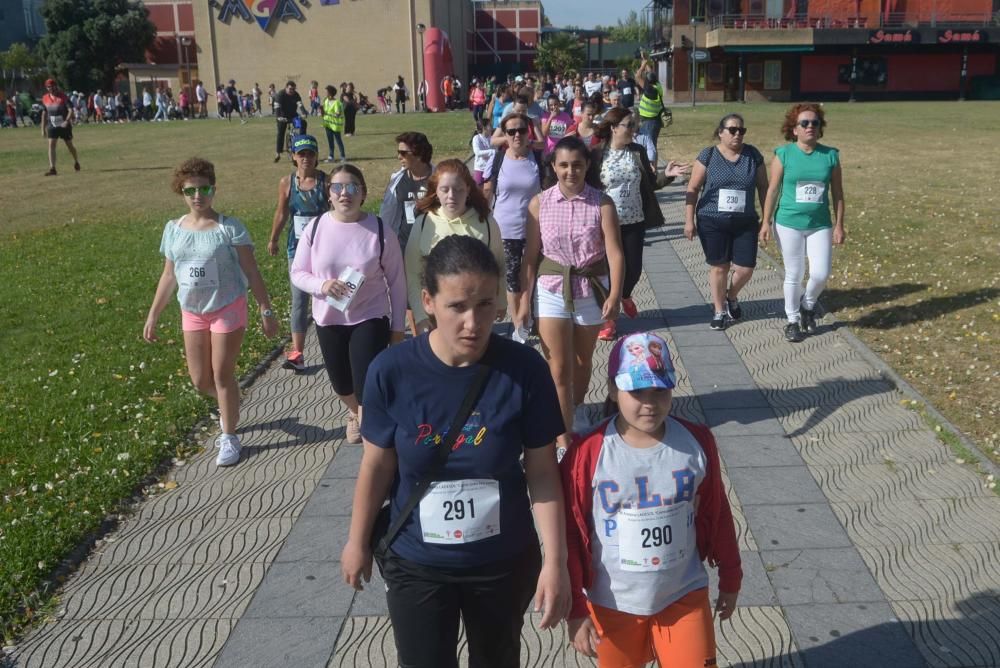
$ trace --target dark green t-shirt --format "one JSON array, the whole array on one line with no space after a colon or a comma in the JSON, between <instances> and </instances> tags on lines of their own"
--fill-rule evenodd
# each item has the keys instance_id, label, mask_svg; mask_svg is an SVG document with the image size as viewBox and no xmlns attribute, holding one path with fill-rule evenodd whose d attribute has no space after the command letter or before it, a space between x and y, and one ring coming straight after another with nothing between
<instances>
[{"instance_id":1,"label":"dark green t-shirt","mask_svg":"<svg viewBox=\"0 0 1000 668\"><path fill-rule=\"evenodd\" d=\"M839 164L839 150L818 143L812 153L804 153L795 142L776 148L775 152L783 167L782 189L775 218L776 223L790 228L804 230L832 227L829 193L832 171Z\"/></svg>"}]
</instances>

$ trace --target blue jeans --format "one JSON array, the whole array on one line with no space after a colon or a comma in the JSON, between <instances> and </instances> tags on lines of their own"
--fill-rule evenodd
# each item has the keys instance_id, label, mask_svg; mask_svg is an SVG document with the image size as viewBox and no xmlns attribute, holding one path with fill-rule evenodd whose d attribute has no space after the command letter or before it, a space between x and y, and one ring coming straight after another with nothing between
<instances>
[{"instance_id":1,"label":"blue jeans","mask_svg":"<svg viewBox=\"0 0 1000 668\"><path fill-rule=\"evenodd\" d=\"M654 146L657 144L659 135L662 128L662 116L658 116L652 119L640 117L641 119L639 134L643 134L648 136L652 139Z\"/></svg>"},{"instance_id":2,"label":"blue jeans","mask_svg":"<svg viewBox=\"0 0 1000 668\"><path fill-rule=\"evenodd\" d=\"M325 130L329 148L329 158L335 158L334 142L335 140L342 157L346 160L346 153L340 132L338 132L326 127Z\"/></svg>"}]
</instances>

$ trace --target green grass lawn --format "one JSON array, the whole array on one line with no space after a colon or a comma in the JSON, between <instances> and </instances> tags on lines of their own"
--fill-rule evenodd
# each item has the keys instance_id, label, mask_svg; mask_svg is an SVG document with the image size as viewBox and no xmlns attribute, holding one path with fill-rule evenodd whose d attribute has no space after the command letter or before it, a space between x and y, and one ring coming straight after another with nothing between
<instances>
[{"instance_id":1,"label":"green grass lawn","mask_svg":"<svg viewBox=\"0 0 1000 668\"><path fill-rule=\"evenodd\" d=\"M0 380L0 589L0 627L6 633L46 599L38 594L64 557L127 499L161 462L191 453L190 432L210 406L191 389L185 368L177 307L168 308L161 321L161 344L145 345L140 334L163 262L157 251L164 222L185 212L183 201L168 189L172 167L194 154L217 164L219 210L243 219L258 246L258 261L279 313L288 313L287 260L267 256L265 248L279 180L290 164L272 164L274 123L258 118L246 126L214 120L182 123L79 127L74 131L84 171L74 174L66 149L59 147L59 177L46 178L45 144L36 128L0 131L0 179L4 184L0 210L0 343L6 355ZM1000 320L1000 238L997 215L1000 129L991 125L1000 105L969 102L827 105L830 124L825 141L841 149L844 166L849 242L835 253L833 278L823 302L986 451L998 454L997 333ZM466 156L472 128L468 114L418 115L359 118L360 135L345 140L349 157L364 170L372 192L366 207L376 207L389 174L396 168L394 135L409 128L427 133L435 147L435 159ZM661 154L692 160L728 106L675 109L675 121L661 139ZM783 105L740 106L751 129L746 139L767 154L778 144ZM252 327L239 367L244 372L275 346Z\"/></svg>"}]
</instances>

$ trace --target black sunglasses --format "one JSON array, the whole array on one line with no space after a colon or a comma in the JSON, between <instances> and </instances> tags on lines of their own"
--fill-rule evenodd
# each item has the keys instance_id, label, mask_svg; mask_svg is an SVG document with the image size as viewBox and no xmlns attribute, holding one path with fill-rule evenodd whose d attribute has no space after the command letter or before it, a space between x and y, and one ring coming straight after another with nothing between
<instances>
[{"instance_id":1,"label":"black sunglasses","mask_svg":"<svg viewBox=\"0 0 1000 668\"><path fill-rule=\"evenodd\" d=\"M821 126L821 121L817 119L810 120L802 120L798 121L798 125L803 128L807 128L811 127L813 128L817 128Z\"/></svg>"},{"instance_id":2,"label":"black sunglasses","mask_svg":"<svg viewBox=\"0 0 1000 668\"><path fill-rule=\"evenodd\" d=\"M746 134L748 128L744 127L729 126L722 129L728 131L732 135L737 135L737 134L741 136Z\"/></svg>"},{"instance_id":3,"label":"black sunglasses","mask_svg":"<svg viewBox=\"0 0 1000 668\"><path fill-rule=\"evenodd\" d=\"M524 136L528 134L528 127L519 127L517 128L509 128L504 131L507 136L512 137L519 135Z\"/></svg>"}]
</instances>

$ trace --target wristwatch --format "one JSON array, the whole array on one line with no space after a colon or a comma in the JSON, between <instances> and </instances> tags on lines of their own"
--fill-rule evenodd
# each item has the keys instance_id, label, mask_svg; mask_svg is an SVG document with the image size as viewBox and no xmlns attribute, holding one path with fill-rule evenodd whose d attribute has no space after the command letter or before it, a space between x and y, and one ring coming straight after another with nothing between
<instances>
[{"instance_id":1,"label":"wristwatch","mask_svg":"<svg viewBox=\"0 0 1000 668\"><path fill-rule=\"evenodd\" d=\"M267 318L274 317L274 314L272 310L268 308L261 311L261 313L262 317Z\"/></svg>"}]
</instances>

